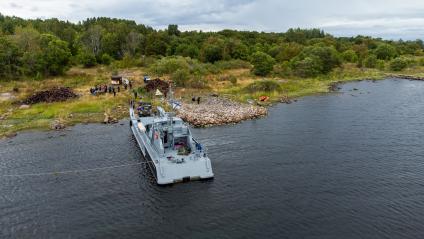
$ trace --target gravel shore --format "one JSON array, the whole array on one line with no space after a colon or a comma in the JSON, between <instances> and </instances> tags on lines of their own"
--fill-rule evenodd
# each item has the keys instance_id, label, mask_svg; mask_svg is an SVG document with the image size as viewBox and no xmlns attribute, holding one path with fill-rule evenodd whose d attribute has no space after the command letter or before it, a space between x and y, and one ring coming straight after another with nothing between
<instances>
[{"instance_id":1,"label":"gravel shore","mask_svg":"<svg viewBox=\"0 0 424 239\"><path fill-rule=\"evenodd\" d=\"M236 123L240 122L244 120L252 119L264 116L267 114L267 109L263 107L235 102L226 98L218 97L203 97L198 105L197 102L189 103L183 103L181 107L177 112L177 116L196 127L205 127L209 126Z\"/></svg>"}]
</instances>

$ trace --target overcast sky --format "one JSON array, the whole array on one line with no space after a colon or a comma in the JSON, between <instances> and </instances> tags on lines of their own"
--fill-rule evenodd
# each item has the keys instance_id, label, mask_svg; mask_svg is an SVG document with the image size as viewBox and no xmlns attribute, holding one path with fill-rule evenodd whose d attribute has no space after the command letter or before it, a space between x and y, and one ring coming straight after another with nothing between
<instances>
[{"instance_id":1,"label":"overcast sky","mask_svg":"<svg viewBox=\"0 0 424 239\"><path fill-rule=\"evenodd\" d=\"M181 30L211 30L232 29L283 32L292 27L313 28L311 27L321 28L330 33L338 36L367 35L392 39L415 39L424 37L424 0L353 0L349 1L335 0L207 0L0 0L0 13L7 15L13 15L25 18L49 18L54 17L75 22L91 17L103 16L130 19L157 28L163 28L170 24L178 24Z\"/></svg>"}]
</instances>

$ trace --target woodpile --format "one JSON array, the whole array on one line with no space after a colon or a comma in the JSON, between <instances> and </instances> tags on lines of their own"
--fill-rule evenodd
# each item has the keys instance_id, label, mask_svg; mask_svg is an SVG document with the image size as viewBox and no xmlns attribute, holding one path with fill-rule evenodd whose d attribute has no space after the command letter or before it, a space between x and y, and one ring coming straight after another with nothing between
<instances>
[{"instance_id":1,"label":"woodpile","mask_svg":"<svg viewBox=\"0 0 424 239\"><path fill-rule=\"evenodd\" d=\"M58 87L47 90L38 92L37 92L29 97L25 100L24 101L25 104L34 104L42 102L46 102L48 103L61 101L65 101L72 98L76 98L77 96L72 90L72 89L64 87Z\"/></svg>"},{"instance_id":2,"label":"woodpile","mask_svg":"<svg viewBox=\"0 0 424 239\"><path fill-rule=\"evenodd\" d=\"M151 80L150 80L146 83L145 88L148 92L154 92L157 90L158 90L162 93L163 93L165 97L166 97L169 90L169 83L165 81L158 78L157 79Z\"/></svg>"},{"instance_id":3,"label":"woodpile","mask_svg":"<svg viewBox=\"0 0 424 239\"><path fill-rule=\"evenodd\" d=\"M177 116L196 127L202 127L235 123L250 119L258 118L267 114L267 109L263 107L239 103L220 97L209 97L203 99L200 104L194 103L184 103L177 113Z\"/></svg>"}]
</instances>

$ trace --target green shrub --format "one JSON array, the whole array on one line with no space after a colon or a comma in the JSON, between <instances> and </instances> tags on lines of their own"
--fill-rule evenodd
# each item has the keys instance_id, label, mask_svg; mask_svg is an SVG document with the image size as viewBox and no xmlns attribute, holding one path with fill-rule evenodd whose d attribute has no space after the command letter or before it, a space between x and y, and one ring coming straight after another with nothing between
<instances>
[{"instance_id":1,"label":"green shrub","mask_svg":"<svg viewBox=\"0 0 424 239\"><path fill-rule=\"evenodd\" d=\"M273 80L259 80L261 81L256 81L250 84L244 88L245 90L246 91L250 93L263 92L268 92L281 91L282 89L280 85L277 81Z\"/></svg>"},{"instance_id":2,"label":"green shrub","mask_svg":"<svg viewBox=\"0 0 424 239\"><path fill-rule=\"evenodd\" d=\"M365 67L370 68L375 68L377 65L377 57L374 55L370 55L364 59L363 63Z\"/></svg>"},{"instance_id":3,"label":"green shrub","mask_svg":"<svg viewBox=\"0 0 424 239\"><path fill-rule=\"evenodd\" d=\"M8 38L0 36L0 80L12 78L17 78L20 74L20 70L22 63L21 61L22 57L22 50L12 41ZM33 56L28 54L28 62L32 61ZM29 67L25 67L31 72L35 71ZM27 62L24 54L24 63Z\"/></svg>"},{"instance_id":4,"label":"green shrub","mask_svg":"<svg viewBox=\"0 0 424 239\"><path fill-rule=\"evenodd\" d=\"M207 86L207 82L205 78L203 76L198 74L194 74L191 78L188 85L189 87L201 89L202 88L206 88Z\"/></svg>"},{"instance_id":5,"label":"green shrub","mask_svg":"<svg viewBox=\"0 0 424 239\"><path fill-rule=\"evenodd\" d=\"M151 56L142 56L140 59L139 66L142 67L149 67L154 64L157 60L155 57Z\"/></svg>"},{"instance_id":6,"label":"green shrub","mask_svg":"<svg viewBox=\"0 0 424 239\"><path fill-rule=\"evenodd\" d=\"M329 73L333 69L341 65L341 61L338 51L333 47L329 47L317 45L304 48L301 53L290 61L293 69L296 75L303 77L311 77L316 76L320 74L325 74Z\"/></svg>"},{"instance_id":7,"label":"green shrub","mask_svg":"<svg viewBox=\"0 0 424 239\"><path fill-rule=\"evenodd\" d=\"M181 44L176 47L175 54L178 55L186 57L194 58L198 58L200 53L200 52L197 46L190 44Z\"/></svg>"},{"instance_id":8,"label":"green shrub","mask_svg":"<svg viewBox=\"0 0 424 239\"><path fill-rule=\"evenodd\" d=\"M186 58L179 56L175 57L164 57L157 61L149 67L150 72L151 72L157 75L161 76L165 74L171 74L175 72L180 69L184 69L188 70L190 69L188 61L191 58Z\"/></svg>"},{"instance_id":9,"label":"green shrub","mask_svg":"<svg viewBox=\"0 0 424 239\"><path fill-rule=\"evenodd\" d=\"M193 74L205 75L210 73L215 74L217 74L221 72L214 64L208 63L202 63L196 60L195 60L191 62L190 67L190 73Z\"/></svg>"},{"instance_id":10,"label":"green shrub","mask_svg":"<svg viewBox=\"0 0 424 239\"><path fill-rule=\"evenodd\" d=\"M254 53L251 58L251 62L254 66L252 70L255 75L261 76L265 76L269 74L272 70L275 63L275 60L269 55L263 52L259 52Z\"/></svg>"},{"instance_id":11,"label":"green shrub","mask_svg":"<svg viewBox=\"0 0 424 239\"><path fill-rule=\"evenodd\" d=\"M92 53L87 51L81 50L78 54L77 58L79 63L83 65L83 66L87 68L95 66L97 63L97 61L95 55Z\"/></svg>"},{"instance_id":12,"label":"green shrub","mask_svg":"<svg viewBox=\"0 0 424 239\"><path fill-rule=\"evenodd\" d=\"M100 59L101 63L105 65L110 65L113 60L113 58L109 55L106 53L102 54L102 55Z\"/></svg>"},{"instance_id":13,"label":"green shrub","mask_svg":"<svg viewBox=\"0 0 424 239\"><path fill-rule=\"evenodd\" d=\"M355 51L351 50L347 50L343 52L342 55L343 60L347 62L354 63L358 61L358 57Z\"/></svg>"},{"instance_id":14,"label":"green shrub","mask_svg":"<svg viewBox=\"0 0 424 239\"><path fill-rule=\"evenodd\" d=\"M248 62L242 60L236 59L237 60L219 61L215 62L214 64L218 69L223 70L236 69L240 69L242 68L247 69L251 67L251 64Z\"/></svg>"},{"instance_id":15,"label":"green shrub","mask_svg":"<svg viewBox=\"0 0 424 239\"><path fill-rule=\"evenodd\" d=\"M233 75L221 75L220 77L219 75L218 81L228 81L232 83L233 85L237 84L237 77Z\"/></svg>"},{"instance_id":16,"label":"green shrub","mask_svg":"<svg viewBox=\"0 0 424 239\"><path fill-rule=\"evenodd\" d=\"M400 71L404 69L408 66L408 64L407 60L401 57L397 57L399 58L396 58L390 62L390 66L391 70L396 71Z\"/></svg>"},{"instance_id":17,"label":"green shrub","mask_svg":"<svg viewBox=\"0 0 424 239\"><path fill-rule=\"evenodd\" d=\"M273 72L276 75L282 77L289 77L293 75L293 71L290 62L286 61L284 61L284 62L275 66Z\"/></svg>"},{"instance_id":18,"label":"green shrub","mask_svg":"<svg viewBox=\"0 0 424 239\"><path fill-rule=\"evenodd\" d=\"M236 77L233 75L231 75L229 79L230 83L233 83L231 84L236 85L237 83L237 77Z\"/></svg>"},{"instance_id":19,"label":"green shrub","mask_svg":"<svg viewBox=\"0 0 424 239\"><path fill-rule=\"evenodd\" d=\"M318 75L323 72L323 64L320 58L316 57L307 57L302 60L293 62L294 73L298 76L303 77L313 77Z\"/></svg>"},{"instance_id":20,"label":"green shrub","mask_svg":"<svg viewBox=\"0 0 424 239\"><path fill-rule=\"evenodd\" d=\"M113 62L112 67L114 68L123 69L128 68L135 67L139 65L139 61L135 58L127 54L121 59L123 60L115 61Z\"/></svg>"},{"instance_id":21,"label":"green shrub","mask_svg":"<svg viewBox=\"0 0 424 239\"><path fill-rule=\"evenodd\" d=\"M200 63L198 64L192 65L192 69L191 71L196 74L199 74L204 75L209 73L213 74L217 74L222 72L221 71L215 64L207 63Z\"/></svg>"},{"instance_id":22,"label":"green shrub","mask_svg":"<svg viewBox=\"0 0 424 239\"><path fill-rule=\"evenodd\" d=\"M120 62L120 67L123 68L129 68L133 67L137 65L137 60L130 55L129 54L125 54L125 55L121 61Z\"/></svg>"},{"instance_id":23,"label":"green shrub","mask_svg":"<svg viewBox=\"0 0 424 239\"><path fill-rule=\"evenodd\" d=\"M405 57L405 59L407 62L408 67L413 67L419 65L419 63L417 59L413 58L409 58Z\"/></svg>"},{"instance_id":24,"label":"green shrub","mask_svg":"<svg viewBox=\"0 0 424 239\"><path fill-rule=\"evenodd\" d=\"M385 61L383 60L377 60L376 67L377 69L381 70L385 70Z\"/></svg>"},{"instance_id":25,"label":"green shrub","mask_svg":"<svg viewBox=\"0 0 424 239\"><path fill-rule=\"evenodd\" d=\"M375 54L378 59L385 60L389 60L397 56L398 54L396 48L393 46L385 43L381 43L375 50Z\"/></svg>"},{"instance_id":26,"label":"green shrub","mask_svg":"<svg viewBox=\"0 0 424 239\"><path fill-rule=\"evenodd\" d=\"M171 79L175 84L178 87L182 87L201 88L206 88L207 86L207 82L203 75L196 73L191 74L187 69L179 69L177 70L171 74Z\"/></svg>"},{"instance_id":27,"label":"green shrub","mask_svg":"<svg viewBox=\"0 0 424 239\"><path fill-rule=\"evenodd\" d=\"M173 73L172 72L171 79L176 85L176 86L181 87L185 87L188 85L190 78L190 74L187 69L178 69L178 70Z\"/></svg>"},{"instance_id":28,"label":"green shrub","mask_svg":"<svg viewBox=\"0 0 424 239\"><path fill-rule=\"evenodd\" d=\"M420 58L418 61L418 63L420 66L424 66L424 58Z\"/></svg>"},{"instance_id":29,"label":"green shrub","mask_svg":"<svg viewBox=\"0 0 424 239\"><path fill-rule=\"evenodd\" d=\"M144 88L146 87L139 87L133 90L134 91L136 92L140 95L144 95L148 93L146 89Z\"/></svg>"},{"instance_id":30,"label":"green shrub","mask_svg":"<svg viewBox=\"0 0 424 239\"><path fill-rule=\"evenodd\" d=\"M188 57L174 56L165 57L151 64L148 71L152 74L161 76L167 74L172 74L178 70L183 69L194 75L199 75L216 74L222 72L215 64L207 63L202 63L195 59L192 59Z\"/></svg>"},{"instance_id":31,"label":"green shrub","mask_svg":"<svg viewBox=\"0 0 424 239\"><path fill-rule=\"evenodd\" d=\"M38 66L40 67L39 72L43 71L49 75L58 75L63 74L64 71L67 70L72 56L71 52L68 46L68 43L64 41L53 35L47 34L42 34L40 39L42 50L41 56L38 60L41 64Z\"/></svg>"},{"instance_id":32,"label":"green shrub","mask_svg":"<svg viewBox=\"0 0 424 239\"><path fill-rule=\"evenodd\" d=\"M224 53L225 43L223 39L215 37L209 37L204 43L201 49L201 55L204 62L208 62L213 63L220 60L224 59Z\"/></svg>"},{"instance_id":33,"label":"green shrub","mask_svg":"<svg viewBox=\"0 0 424 239\"><path fill-rule=\"evenodd\" d=\"M218 81L228 81L230 76L231 75L221 75L218 77Z\"/></svg>"}]
</instances>

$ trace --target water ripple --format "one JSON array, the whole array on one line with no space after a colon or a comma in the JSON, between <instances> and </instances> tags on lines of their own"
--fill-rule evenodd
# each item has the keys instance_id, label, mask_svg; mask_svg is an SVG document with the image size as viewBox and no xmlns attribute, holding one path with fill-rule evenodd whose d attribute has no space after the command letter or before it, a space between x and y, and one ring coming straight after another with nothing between
<instances>
[{"instance_id":1,"label":"water ripple","mask_svg":"<svg viewBox=\"0 0 424 239\"><path fill-rule=\"evenodd\" d=\"M396 80L387 80L375 83L369 81L344 84L341 94L307 97L294 104L271 107L269 117L236 125L193 130L194 135L208 147L216 178L212 181L187 183L166 187L157 187L147 164L95 172L24 178L2 178L0 185L0 238L234 238L420 238L423 232L424 194L422 133L424 129L424 111L423 82ZM126 122L112 126L96 125L79 125L66 132L24 133L13 139L0 141L0 175L57 171L72 169L84 169L124 164L136 164L144 161ZM357 92L350 91L357 87Z\"/></svg>"}]
</instances>

